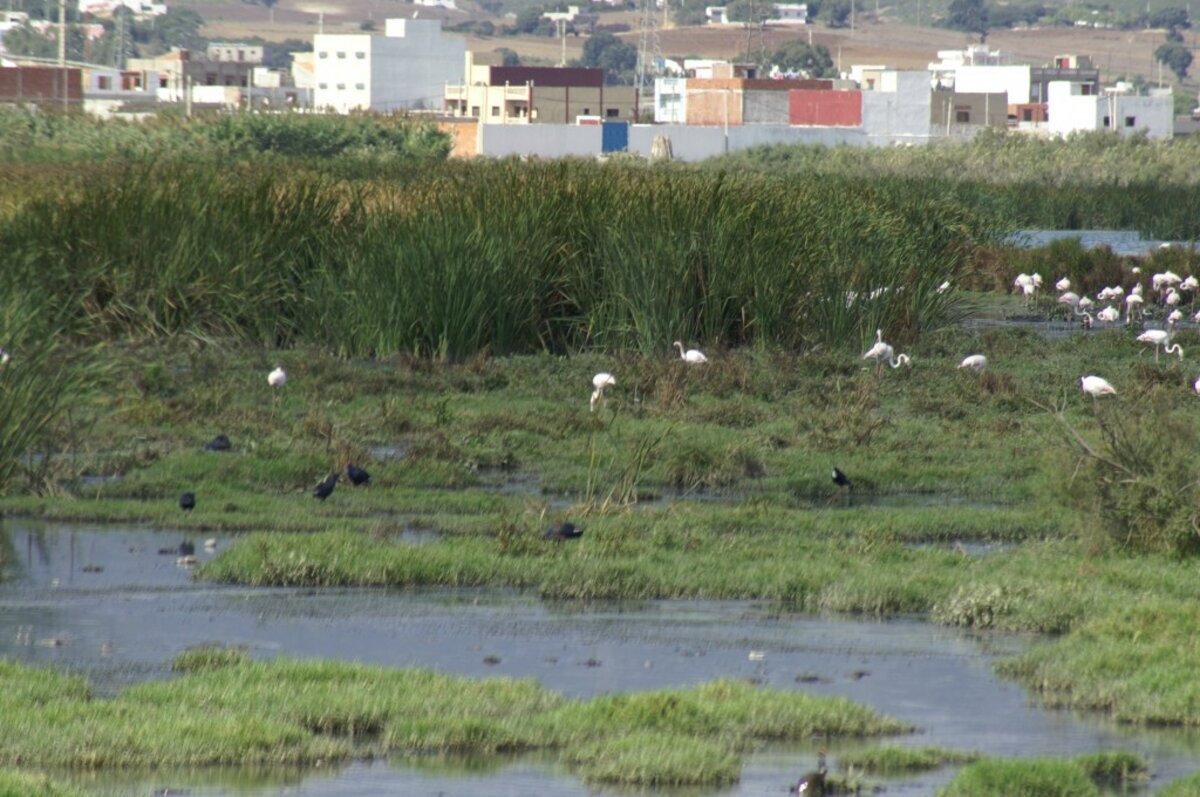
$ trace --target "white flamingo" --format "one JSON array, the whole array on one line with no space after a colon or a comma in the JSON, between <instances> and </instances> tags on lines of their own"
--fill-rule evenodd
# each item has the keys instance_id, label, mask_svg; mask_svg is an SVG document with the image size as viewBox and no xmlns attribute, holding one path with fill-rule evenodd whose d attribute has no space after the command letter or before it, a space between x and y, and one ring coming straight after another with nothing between
<instances>
[{"instance_id":1,"label":"white flamingo","mask_svg":"<svg viewBox=\"0 0 1200 797\"><path fill-rule=\"evenodd\" d=\"M977 373L983 372L987 365L987 359L985 355L981 354L975 354L965 357L956 368L962 369L965 368L973 371Z\"/></svg>"},{"instance_id":2,"label":"white flamingo","mask_svg":"<svg viewBox=\"0 0 1200 797\"><path fill-rule=\"evenodd\" d=\"M271 387L278 388L286 384L288 378L283 366L278 366L269 373L267 379L268 383Z\"/></svg>"},{"instance_id":3,"label":"white flamingo","mask_svg":"<svg viewBox=\"0 0 1200 797\"><path fill-rule=\"evenodd\" d=\"M895 355L894 348L882 340L881 330L877 330L876 341L872 347L861 358L875 360L877 365L877 374L881 371L884 363L889 364L893 369L905 364L911 364L911 358L906 354Z\"/></svg>"},{"instance_id":4,"label":"white flamingo","mask_svg":"<svg viewBox=\"0 0 1200 797\"><path fill-rule=\"evenodd\" d=\"M603 400L605 396L605 388L617 385L611 373L601 372L594 375L592 382L594 386L594 390L591 396L590 403L590 411L594 412L596 403Z\"/></svg>"},{"instance_id":5,"label":"white flamingo","mask_svg":"<svg viewBox=\"0 0 1200 797\"><path fill-rule=\"evenodd\" d=\"M1098 312L1096 317L1100 322L1114 323L1120 320L1120 312L1114 306L1108 306Z\"/></svg>"},{"instance_id":6,"label":"white flamingo","mask_svg":"<svg viewBox=\"0 0 1200 797\"><path fill-rule=\"evenodd\" d=\"M1083 392L1096 398L1102 395L1116 395L1116 390L1108 381L1101 377L1093 375L1081 376L1081 387Z\"/></svg>"},{"instance_id":7,"label":"white flamingo","mask_svg":"<svg viewBox=\"0 0 1200 797\"><path fill-rule=\"evenodd\" d=\"M678 349L682 360L690 364L702 364L708 362L707 358L701 351L694 349L684 350L683 345L680 341L675 341L673 345Z\"/></svg>"},{"instance_id":8,"label":"white flamingo","mask_svg":"<svg viewBox=\"0 0 1200 797\"><path fill-rule=\"evenodd\" d=\"M1181 361L1183 358L1183 351L1180 344L1170 344L1170 332L1166 330L1156 329L1148 330L1137 336L1136 340L1140 342L1149 343L1155 345L1155 356L1156 364L1159 360L1159 354L1160 348L1168 354L1177 353Z\"/></svg>"},{"instance_id":9,"label":"white flamingo","mask_svg":"<svg viewBox=\"0 0 1200 797\"><path fill-rule=\"evenodd\" d=\"M1065 292L1070 290L1071 286L1071 282L1069 278L1065 277L1055 283L1055 289L1060 292Z\"/></svg>"}]
</instances>

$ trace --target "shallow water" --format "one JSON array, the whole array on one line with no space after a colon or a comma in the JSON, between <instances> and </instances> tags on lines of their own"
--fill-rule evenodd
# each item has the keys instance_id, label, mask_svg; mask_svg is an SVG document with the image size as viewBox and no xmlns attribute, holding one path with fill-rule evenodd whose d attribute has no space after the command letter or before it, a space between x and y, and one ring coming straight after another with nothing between
<instances>
[{"instance_id":1,"label":"shallow water","mask_svg":"<svg viewBox=\"0 0 1200 797\"><path fill-rule=\"evenodd\" d=\"M181 534L8 523L5 530L18 560L0 586L0 655L86 672L104 694L145 678L169 678L169 661L186 647L207 642L246 646L254 656L335 658L397 666L427 666L459 674L530 676L563 693L580 696L694 684L720 677L752 678L774 687L849 697L918 725L920 733L887 741L903 744L938 745L1005 756L1068 755L1107 749L1131 750L1150 756L1158 785L1200 767L1200 739L1186 733L1130 729L1097 719L1035 709L1021 690L992 676L993 657L1025 644L1018 636L975 635L910 619L881 622L774 614L766 604L716 601L561 604L499 590L426 590L418 591L263 589L202 584L158 549L179 545ZM474 762L399 761L354 764L333 772L252 773L243 770L103 775L99 784L116 792L145 794L156 788L191 789L193 794L306 795L430 794L579 795L593 793L549 756ZM813 761L815 745L765 751L750 757L740 783L725 790L689 790L683 794L778 795ZM942 771L885 784L891 794L929 794L953 773ZM854 743L830 745L831 759ZM199 559L213 556L196 539Z\"/></svg>"}]
</instances>

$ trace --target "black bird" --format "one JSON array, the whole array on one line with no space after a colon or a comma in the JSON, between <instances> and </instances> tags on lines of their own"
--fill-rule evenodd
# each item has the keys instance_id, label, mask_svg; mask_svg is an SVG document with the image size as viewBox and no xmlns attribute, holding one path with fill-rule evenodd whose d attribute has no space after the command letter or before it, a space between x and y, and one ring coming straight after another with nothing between
<instances>
[{"instance_id":1,"label":"black bird","mask_svg":"<svg viewBox=\"0 0 1200 797\"><path fill-rule=\"evenodd\" d=\"M184 540L178 547L178 556L193 556L195 552L195 544L188 540Z\"/></svg>"},{"instance_id":2,"label":"black bird","mask_svg":"<svg viewBox=\"0 0 1200 797\"><path fill-rule=\"evenodd\" d=\"M360 486L364 484L369 484L371 478L368 472L352 463L347 463L346 468L347 477L354 486Z\"/></svg>"},{"instance_id":3,"label":"black bird","mask_svg":"<svg viewBox=\"0 0 1200 797\"><path fill-rule=\"evenodd\" d=\"M190 492L183 492L179 499L179 505L182 510L186 511L190 511L195 508L196 502L194 493Z\"/></svg>"},{"instance_id":4,"label":"black bird","mask_svg":"<svg viewBox=\"0 0 1200 797\"><path fill-rule=\"evenodd\" d=\"M818 756L818 768L803 775L793 788L791 794L798 795L822 797L826 794L826 763L824 751L819 751Z\"/></svg>"},{"instance_id":5,"label":"black bird","mask_svg":"<svg viewBox=\"0 0 1200 797\"><path fill-rule=\"evenodd\" d=\"M215 437L204 444L203 449L210 451L227 451L231 450L231 441L225 434L219 434Z\"/></svg>"},{"instance_id":6,"label":"black bird","mask_svg":"<svg viewBox=\"0 0 1200 797\"><path fill-rule=\"evenodd\" d=\"M322 501L329 497L333 492L340 475L339 473L332 473L324 480L315 486L313 493L314 497Z\"/></svg>"},{"instance_id":7,"label":"black bird","mask_svg":"<svg viewBox=\"0 0 1200 797\"><path fill-rule=\"evenodd\" d=\"M582 536L583 530L576 527L572 522L556 522L543 534L543 539L550 540L559 540L576 539Z\"/></svg>"},{"instance_id":8,"label":"black bird","mask_svg":"<svg viewBox=\"0 0 1200 797\"><path fill-rule=\"evenodd\" d=\"M834 483L840 487L845 487L849 489L851 486L851 481L839 468L835 467L832 470L832 479Z\"/></svg>"}]
</instances>

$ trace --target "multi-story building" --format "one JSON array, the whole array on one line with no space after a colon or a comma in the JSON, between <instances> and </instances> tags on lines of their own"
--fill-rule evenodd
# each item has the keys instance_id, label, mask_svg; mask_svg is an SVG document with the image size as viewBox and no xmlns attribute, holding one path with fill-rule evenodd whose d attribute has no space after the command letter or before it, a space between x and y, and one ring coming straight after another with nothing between
<instances>
[{"instance_id":1,"label":"multi-story building","mask_svg":"<svg viewBox=\"0 0 1200 797\"><path fill-rule=\"evenodd\" d=\"M314 38L315 63L314 74L314 104L317 109L330 109L342 113L358 110L392 111L406 109L437 109L442 107L445 85L462 83L465 46L463 38L446 36L442 33L440 20L406 19L387 19L384 34L317 34Z\"/></svg>"},{"instance_id":2,"label":"multi-story building","mask_svg":"<svg viewBox=\"0 0 1200 797\"><path fill-rule=\"evenodd\" d=\"M445 87L445 110L452 116L477 118L481 124L576 123L582 116L585 121L630 121L636 118L637 90L630 86L605 86L602 69L587 68L502 66L495 54L467 52L465 66L466 81Z\"/></svg>"},{"instance_id":3,"label":"multi-story building","mask_svg":"<svg viewBox=\"0 0 1200 797\"><path fill-rule=\"evenodd\" d=\"M184 49L175 48L169 53L153 58L140 58L128 59L125 71L146 73L148 80L153 79L157 84L152 86L160 102L181 102L187 99L192 89L198 87L212 87L243 88L251 85L251 77L255 64L248 61L224 61L212 60Z\"/></svg>"},{"instance_id":4,"label":"multi-story building","mask_svg":"<svg viewBox=\"0 0 1200 797\"><path fill-rule=\"evenodd\" d=\"M1120 83L1099 92L1093 91L1090 82L1064 81L1051 81L1048 88L1048 118L1044 128L1052 133L1063 135L1078 131L1109 130L1125 135L1145 133L1150 138L1172 138L1174 129L1173 97L1170 89L1150 89L1147 95L1134 94L1130 84Z\"/></svg>"},{"instance_id":5,"label":"multi-story building","mask_svg":"<svg viewBox=\"0 0 1200 797\"><path fill-rule=\"evenodd\" d=\"M262 45L253 45L242 43L218 42L210 42L207 47L206 56L209 61L232 62L247 62L253 64L262 64L264 59L264 51Z\"/></svg>"}]
</instances>

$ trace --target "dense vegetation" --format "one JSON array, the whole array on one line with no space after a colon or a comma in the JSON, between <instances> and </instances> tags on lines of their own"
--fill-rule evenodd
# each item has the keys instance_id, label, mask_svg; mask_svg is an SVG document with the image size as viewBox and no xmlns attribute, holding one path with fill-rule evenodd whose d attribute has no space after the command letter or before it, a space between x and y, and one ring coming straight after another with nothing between
<instances>
[{"instance_id":1,"label":"dense vegetation","mask_svg":"<svg viewBox=\"0 0 1200 797\"><path fill-rule=\"evenodd\" d=\"M925 614L938 624L1057 633L1002 666L1049 704L1101 710L1128 722L1200 726L1193 676L1199 501L1193 369L1171 357L1157 364L1125 325L1050 340L1026 329L963 329L962 316L1066 318L1052 294L1025 308L1004 295L1018 270L1071 278L1082 291L1135 282L1154 270L1196 271L1195 256L1175 248L1139 264L1065 244L1022 254L996 244L1015 225L1137 226L1161 234L1196 235L1195 147L1089 137L1058 145L1002 139L960 147L878 151L785 149L700 166L442 161L443 137L370 117L337 124L252 117L78 129L79 119L2 116L29 148L5 150L0 175L0 343L13 357L0 371L0 489L5 513L251 532L202 569L201 578L268 585L509 585L556 597L756 597L787 610ZM712 719L692 692L627 697L641 719L680 706L665 727L636 721L601 739L569 736L601 703L565 707L527 683L513 687L541 707L523 713L500 701L497 716L410 715L400 686L382 702L369 684L442 677L298 663L256 664L234 650L181 657L181 686L144 685L108 702L89 699L87 685L0 664L30 729L47 721L28 690L51 687L64 717L96 712L130 762L157 760L163 715L205 744L173 746L176 763L355 755L346 738L366 726L388 750L560 748L572 739L572 760L588 778L677 782L688 771L714 783L736 777L742 740L780 737ZM1129 762L1051 762L1016 771L986 761L970 765L950 793L978 793L1019 776L1057 793L1093 793L1096 771ZM318 716L279 697L289 683L324 680L349 679L343 714ZM350 459L371 468L374 486L312 501L311 484ZM84 764L46 757L85 749L6 737L8 761ZM877 331L914 358L912 367L876 370L860 358ZM861 766L921 767L961 759L943 750L868 759ZM562 515L586 526L583 539L556 546L540 532ZM57 144L79 129L93 129L106 162ZM1119 391L1097 402L1077 392L1082 374L1103 373ZM618 382L593 414L586 408L592 373L610 370ZM253 728L230 731L241 701L274 705ZM670 352L672 339L707 348L710 363L691 369ZM233 701L211 717L178 709L215 691ZM959 359L980 350L992 360L982 375L955 369ZM197 509L182 519L175 500L182 488L196 491ZM218 431L235 440L224 455L199 450ZM272 393L264 375L282 363L292 379ZM855 481L848 493L828 481L834 463ZM417 527L433 538L412 546L401 535ZM493 689L446 680L446 693ZM737 708L744 685L718 684ZM1175 337L1190 353L1198 338L1187 329ZM696 716L721 731L690 734ZM968 547L981 540L1005 545L983 554ZM202 141L188 163L169 156ZM85 487L88 473L119 477Z\"/></svg>"}]
</instances>

